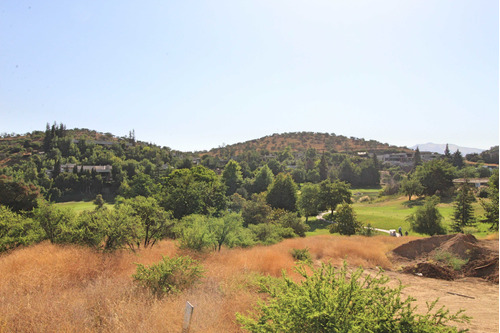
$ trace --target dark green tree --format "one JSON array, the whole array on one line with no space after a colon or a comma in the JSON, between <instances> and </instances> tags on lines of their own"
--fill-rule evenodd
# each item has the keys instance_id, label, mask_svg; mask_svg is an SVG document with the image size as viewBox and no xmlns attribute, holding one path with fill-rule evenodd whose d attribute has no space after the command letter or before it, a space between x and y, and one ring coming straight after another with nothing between
<instances>
[{"instance_id":1,"label":"dark green tree","mask_svg":"<svg viewBox=\"0 0 500 333\"><path fill-rule=\"evenodd\" d=\"M247 200L244 204L242 211L242 216L244 221L244 225L246 226L254 224L268 223L271 212L272 214L272 209L267 203L265 199L264 194L259 195L257 194L252 194L251 200Z\"/></svg>"},{"instance_id":2,"label":"dark green tree","mask_svg":"<svg viewBox=\"0 0 500 333\"><path fill-rule=\"evenodd\" d=\"M349 158L346 158L340 165L339 167L338 176L340 180L349 183L354 186L357 185L359 175L358 171L356 167Z\"/></svg>"},{"instance_id":3,"label":"dark green tree","mask_svg":"<svg viewBox=\"0 0 500 333\"><path fill-rule=\"evenodd\" d=\"M494 172L490 178L489 182L488 195L488 200L482 200L481 204L485 212L485 221L491 224L490 230L499 230L499 173L497 168Z\"/></svg>"},{"instance_id":4,"label":"dark green tree","mask_svg":"<svg viewBox=\"0 0 500 333\"><path fill-rule=\"evenodd\" d=\"M472 203L476 201L471 185L467 180L465 183L461 184L457 191L457 194L454 206L453 222L451 227L454 232L463 232L463 228L468 226L472 226L476 224L476 219L474 216L474 211Z\"/></svg>"},{"instance_id":5,"label":"dark green tree","mask_svg":"<svg viewBox=\"0 0 500 333\"><path fill-rule=\"evenodd\" d=\"M446 232L445 228L442 226L441 222L443 218L436 205L439 203L439 197L435 196L426 198L423 206L418 207L417 210L406 218L408 222L409 221L411 229L416 232L423 234L433 235L440 234L445 234Z\"/></svg>"},{"instance_id":6,"label":"dark green tree","mask_svg":"<svg viewBox=\"0 0 500 333\"><path fill-rule=\"evenodd\" d=\"M415 170L418 166L422 164L422 160L420 152L419 147L417 147L414 154L413 159L413 169Z\"/></svg>"},{"instance_id":7,"label":"dark green tree","mask_svg":"<svg viewBox=\"0 0 500 333\"><path fill-rule=\"evenodd\" d=\"M357 220L356 215L351 205L345 202L343 202L337 212L334 216L334 224L331 225L330 232L333 233L337 232L342 235L353 235L360 232L363 227L361 223Z\"/></svg>"},{"instance_id":8,"label":"dark green tree","mask_svg":"<svg viewBox=\"0 0 500 333\"><path fill-rule=\"evenodd\" d=\"M328 164L326 159L325 154L322 154L320 162L318 167L319 169L320 182L321 181L326 180L328 177Z\"/></svg>"},{"instance_id":9,"label":"dark green tree","mask_svg":"<svg viewBox=\"0 0 500 333\"><path fill-rule=\"evenodd\" d=\"M423 164L417 168L415 175L422 185L424 187L423 194L431 196L439 193L441 195L446 195L453 185L453 181L455 174L455 170L452 165L445 160L433 160Z\"/></svg>"},{"instance_id":10,"label":"dark green tree","mask_svg":"<svg viewBox=\"0 0 500 333\"><path fill-rule=\"evenodd\" d=\"M266 198L267 203L274 208L281 208L290 211L296 211L297 191L297 187L291 176L287 174L279 173L273 183L269 188Z\"/></svg>"},{"instance_id":11,"label":"dark green tree","mask_svg":"<svg viewBox=\"0 0 500 333\"><path fill-rule=\"evenodd\" d=\"M448 144L447 143L444 151L444 159L449 162L451 162L452 156L451 157L451 152L450 152Z\"/></svg>"},{"instance_id":12,"label":"dark green tree","mask_svg":"<svg viewBox=\"0 0 500 333\"><path fill-rule=\"evenodd\" d=\"M266 191L267 191L268 187L273 183L274 177L273 173L270 168L266 165L262 166L257 173L253 182L253 186L252 187L253 193L260 193Z\"/></svg>"},{"instance_id":13,"label":"dark green tree","mask_svg":"<svg viewBox=\"0 0 500 333\"><path fill-rule=\"evenodd\" d=\"M322 182L321 181L320 186L319 197L320 207L325 208L330 210L332 215L338 204L351 202L351 196L350 185L344 182L336 180L332 183L330 180L326 180Z\"/></svg>"},{"instance_id":14,"label":"dark green tree","mask_svg":"<svg viewBox=\"0 0 500 333\"><path fill-rule=\"evenodd\" d=\"M457 151L453 154L451 159L452 163L452 165L460 169L464 167L464 159L460 151L457 148Z\"/></svg>"}]
</instances>

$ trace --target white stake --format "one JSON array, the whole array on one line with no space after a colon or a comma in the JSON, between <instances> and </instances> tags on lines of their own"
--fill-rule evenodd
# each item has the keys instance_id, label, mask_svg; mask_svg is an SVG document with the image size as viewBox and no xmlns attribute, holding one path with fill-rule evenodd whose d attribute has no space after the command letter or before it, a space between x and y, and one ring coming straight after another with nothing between
<instances>
[{"instance_id":1,"label":"white stake","mask_svg":"<svg viewBox=\"0 0 500 333\"><path fill-rule=\"evenodd\" d=\"M188 302L186 302L186 307L185 311L184 320L182 331L182 333L188 333L191 319L194 308L195 307Z\"/></svg>"}]
</instances>

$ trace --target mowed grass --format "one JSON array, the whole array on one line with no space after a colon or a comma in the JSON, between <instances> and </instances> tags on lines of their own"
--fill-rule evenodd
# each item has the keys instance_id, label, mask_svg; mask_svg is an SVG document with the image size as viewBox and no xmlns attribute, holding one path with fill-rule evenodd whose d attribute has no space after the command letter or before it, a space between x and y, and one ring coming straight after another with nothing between
<instances>
[{"instance_id":1,"label":"mowed grass","mask_svg":"<svg viewBox=\"0 0 500 333\"><path fill-rule=\"evenodd\" d=\"M69 201L71 202L67 202L55 203L58 207L71 209L73 211L78 214L84 211L94 210L97 206L93 204L93 201ZM105 202L105 206L109 208L113 207L113 205L106 203Z\"/></svg>"},{"instance_id":2,"label":"mowed grass","mask_svg":"<svg viewBox=\"0 0 500 333\"><path fill-rule=\"evenodd\" d=\"M370 224L374 227L388 230L402 228L403 232L407 231L411 234L416 234L410 230L410 224L406 219L410 214L414 213L422 202L414 200L412 204L408 201L406 197L397 197L381 201L366 203L355 203L353 206L359 221L366 225ZM443 217L443 225L449 230L453 220L454 202L444 202L438 204L438 208ZM489 224L482 223L478 223L476 227L479 230L473 234L480 237L485 236L489 233ZM484 214L484 211L478 200L473 205L476 218L479 221Z\"/></svg>"}]
</instances>

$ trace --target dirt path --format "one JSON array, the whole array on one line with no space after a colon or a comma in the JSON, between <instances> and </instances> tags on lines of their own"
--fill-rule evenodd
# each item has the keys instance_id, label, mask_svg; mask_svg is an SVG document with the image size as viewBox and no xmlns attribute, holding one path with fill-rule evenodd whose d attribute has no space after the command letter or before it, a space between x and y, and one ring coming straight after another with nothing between
<instances>
[{"instance_id":1,"label":"dirt path","mask_svg":"<svg viewBox=\"0 0 500 333\"><path fill-rule=\"evenodd\" d=\"M430 302L439 297L439 305L445 305L452 313L464 308L467 315L473 317L469 324L455 326L462 328L467 328L472 332L481 332L488 333L499 332L499 286L483 280L479 278L468 278L452 281L448 281L430 278L420 277L402 273L388 271L384 273L390 278L395 285L400 281L407 287L402 291L403 295L416 297L419 311L425 312L426 308L426 301ZM469 297L458 296L454 294L461 294ZM375 273L375 270L366 270Z\"/></svg>"}]
</instances>

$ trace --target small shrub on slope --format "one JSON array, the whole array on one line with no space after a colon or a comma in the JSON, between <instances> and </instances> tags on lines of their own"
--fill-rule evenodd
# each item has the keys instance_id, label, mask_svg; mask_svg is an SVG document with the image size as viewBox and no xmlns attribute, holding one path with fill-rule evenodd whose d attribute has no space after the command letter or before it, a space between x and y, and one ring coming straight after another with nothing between
<instances>
[{"instance_id":1,"label":"small shrub on slope","mask_svg":"<svg viewBox=\"0 0 500 333\"><path fill-rule=\"evenodd\" d=\"M308 275L304 266L300 267L296 270L304 279L301 283L296 283L284 274L283 279L269 278L263 280L260 287L271 296L266 303L261 303L257 312L246 316L237 313L237 319L244 328L252 332L374 332L459 332L455 327L445 326L449 321L462 322L470 320L460 311L452 315L445 308L435 309L437 300L428 305L427 314L415 314L416 307L412 304L415 300L410 297L402 301L401 294L402 286L391 288L386 285L388 278L380 274L374 277L368 275L364 276L361 268L349 275L346 264L338 271L330 265L323 264L319 269L312 269L312 274Z\"/></svg>"},{"instance_id":2,"label":"small shrub on slope","mask_svg":"<svg viewBox=\"0 0 500 333\"><path fill-rule=\"evenodd\" d=\"M148 289L157 297L160 298L166 294L178 292L191 286L203 276L203 267L195 260L186 256L178 256L180 257L170 258L163 257L159 263L149 266L145 266L141 264L137 264L137 272L132 276L139 285Z\"/></svg>"}]
</instances>

